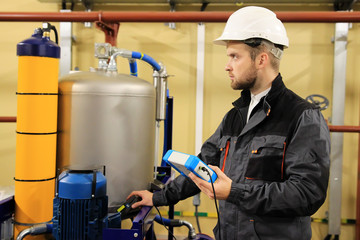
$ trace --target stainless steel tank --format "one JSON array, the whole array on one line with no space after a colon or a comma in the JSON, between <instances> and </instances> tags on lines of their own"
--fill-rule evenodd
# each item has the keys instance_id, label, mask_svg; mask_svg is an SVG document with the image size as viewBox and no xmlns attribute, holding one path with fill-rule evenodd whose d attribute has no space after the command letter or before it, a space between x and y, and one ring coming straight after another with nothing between
<instances>
[{"instance_id":1,"label":"stainless steel tank","mask_svg":"<svg viewBox=\"0 0 360 240\"><path fill-rule=\"evenodd\" d=\"M154 86L142 79L128 75L120 74L113 76L108 76L104 73L98 72L78 72L62 77L59 84L59 107L57 168L70 165L79 168L86 168L95 165L106 165L107 193L109 200L109 207L116 207L120 202L124 201L127 195L133 190L148 189L153 177L155 142L155 91Z\"/></svg>"}]
</instances>

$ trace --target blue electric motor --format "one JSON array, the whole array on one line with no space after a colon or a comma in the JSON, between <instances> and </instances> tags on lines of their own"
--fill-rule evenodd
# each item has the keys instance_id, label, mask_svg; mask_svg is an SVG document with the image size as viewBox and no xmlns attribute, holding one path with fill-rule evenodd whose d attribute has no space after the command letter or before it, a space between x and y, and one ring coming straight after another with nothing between
<instances>
[{"instance_id":1,"label":"blue electric motor","mask_svg":"<svg viewBox=\"0 0 360 240\"><path fill-rule=\"evenodd\" d=\"M104 217L106 219L108 208L108 198L106 195L106 178L98 169L84 170L70 170L70 169L61 173L58 177L56 195L54 199L53 214L53 236L58 240L67 240L72 239L81 240L86 239L93 240L102 239L102 230Z\"/></svg>"}]
</instances>

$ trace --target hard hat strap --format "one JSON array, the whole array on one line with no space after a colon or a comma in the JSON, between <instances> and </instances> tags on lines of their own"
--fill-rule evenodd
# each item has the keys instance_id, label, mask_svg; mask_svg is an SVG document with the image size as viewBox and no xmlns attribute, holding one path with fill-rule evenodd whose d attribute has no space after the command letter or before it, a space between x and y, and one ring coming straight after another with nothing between
<instances>
[{"instance_id":1,"label":"hard hat strap","mask_svg":"<svg viewBox=\"0 0 360 240\"><path fill-rule=\"evenodd\" d=\"M254 48L260 46L263 41L261 38L249 38L251 39L247 39L243 41L243 42L249 46Z\"/></svg>"},{"instance_id":2,"label":"hard hat strap","mask_svg":"<svg viewBox=\"0 0 360 240\"><path fill-rule=\"evenodd\" d=\"M274 47L275 48L271 48L270 52L278 59L280 60L282 58L283 52L281 49Z\"/></svg>"},{"instance_id":3,"label":"hard hat strap","mask_svg":"<svg viewBox=\"0 0 360 240\"><path fill-rule=\"evenodd\" d=\"M275 56L275 58L279 59L280 60L283 54L283 50L277 47L271 42L267 40L259 38L251 38L243 41L244 43L253 48L255 48L261 45L262 44L266 46L269 50L269 52Z\"/></svg>"}]
</instances>

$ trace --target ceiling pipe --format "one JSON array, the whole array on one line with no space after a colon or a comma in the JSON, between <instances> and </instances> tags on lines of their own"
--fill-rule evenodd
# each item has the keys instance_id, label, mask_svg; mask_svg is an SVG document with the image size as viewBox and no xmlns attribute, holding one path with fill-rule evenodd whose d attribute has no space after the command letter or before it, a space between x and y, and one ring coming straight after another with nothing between
<instances>
[{"instance_id":1,"label":"ceiling pipe","mask_svg":"<svg viewBox=\"0 0 360 240\"><path fill-rule=\"evenodd\" d=\"M0 21L15 22L32 22L36 21L69 22L93 22L98 21L110 23L115 22L225 22L231 14L233 12L197 12L193 11L183 12L146 12L142 11L136 12L116 12L110 11L108 12L98 11L96 12L0 12ZM350 12L317 12L276 12L278 18L284 22L360 22L360 11Z\"/></svg>"}]
</instances>

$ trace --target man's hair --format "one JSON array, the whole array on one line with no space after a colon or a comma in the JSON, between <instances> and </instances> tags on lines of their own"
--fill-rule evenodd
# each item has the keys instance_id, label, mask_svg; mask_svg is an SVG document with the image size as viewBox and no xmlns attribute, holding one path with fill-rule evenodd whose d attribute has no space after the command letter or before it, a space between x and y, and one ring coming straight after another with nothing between
<instances>
[{"instance_id":1,"label":"man's hair","mask_svg":"<svg viewBox=\"0 0 360 240\"><path fill-rule=\"evenodd\" d=\"M244 42L248 47L250 54L251 58L254 62L256 58L260 53L265 52L267 53L270 59L270 63L273 69L277 71L279 71L280 63L280 59L276 58L271 52L271 49L278 48L282 51L282 46L277 46L275 45L271 42L267 40L263 39L255 39L252 41L251 39L250 41L246 40Z\"/></svg>"}]
</instances>

